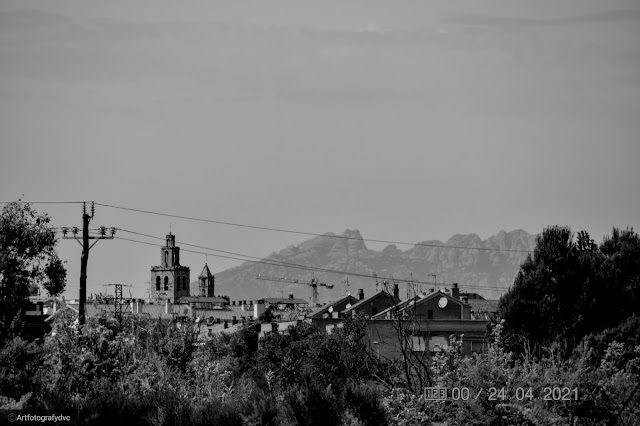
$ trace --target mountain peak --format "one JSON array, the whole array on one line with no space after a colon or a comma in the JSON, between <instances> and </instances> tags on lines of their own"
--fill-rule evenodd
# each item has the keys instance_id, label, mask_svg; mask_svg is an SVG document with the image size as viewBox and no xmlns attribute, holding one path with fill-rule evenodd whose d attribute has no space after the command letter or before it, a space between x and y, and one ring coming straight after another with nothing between
<instances>
[{"instance_id":1,"label":"mountain peak","mask_svg":"<svg viewBox=\"0 0 640 426\"><path fill-rule=\"evenodd\" d=\"M348 273L350 285L354 288L362 288L369 294L375 287L374 272L380 277L395 277L401 279L416 279L424 281L436 271L438 282L449 283L458 282L464 291L476 292L490 298L497 298L511 285L528 250L532 250L535 245L535 237L521 230L500 232L484 241L476 234L455 234L445 243L435 240L427 240L403 251L394 244L387 245L382 251L368 249L359 229L347 229L339 235L328 233L308 239L297 246L290 246L277 253L278 260L304 267L298 269L274 264L265 265L247 264L216 274L217 286L225 294L247 299L280 295L282 291L299 293L305 290L296 284L270 283L254 283L256 273L260 274L302 279L309 279L309 272L305 267L316 268L317 278L335 285L334 290L321 289L321 299L328 300L344 292L345 288L340 283ZM465 250L463 247L496 249L496 251Z\"/></svg>"},{"instance_id":2,"label":"mountain peak","mask_svg":"<svg viewBox=\"0 0 640 426\"><path fill-rule=\"evenodd\" d=\"M357 229L346 229L341 235L341 236L349 239L362 240L363 240L363 238L359 230Z\"/></svg>"}]
</instances>

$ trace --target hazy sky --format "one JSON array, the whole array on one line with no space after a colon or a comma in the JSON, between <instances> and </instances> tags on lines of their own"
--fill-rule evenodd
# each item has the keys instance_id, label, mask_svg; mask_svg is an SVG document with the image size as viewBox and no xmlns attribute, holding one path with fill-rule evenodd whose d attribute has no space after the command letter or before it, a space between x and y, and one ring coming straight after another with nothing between
<instances>
[{"instance_id":1,"label":"hazy sky","mask_svg":"<svg viewBox=\"0 0 640 426\"><path fill-rule=\"evenodd\" d=\"M640 2L607 0L447 1L406 0L252 1L1 1L0 6L0 200L83 200L224 221L321 233L357 228L367 238L416 242L431 239L446 240L456 233L476 233L484 239L500 231L520 228L535 234L548 225L561 224L588 231L598 241L614 227L639 226L640 205ZM152 216L98 207L92 226L112 226L163 237L171 226L179 241L261 257L307 237ZM122 241L102 241L90 252L88 293L101 291L104 283L120 282L134 285L132 295L143 297L151 266L159 263L159 248ZM69 269L68 297L77 297L80 250L77 242L62 240L59 250ZM81 226L81 208L76 205L38 205L37 210L50 212L55 226ZM192 280L201 272L205 255L182 253L182 263L191 267ZM241 262L209 256L208 262L214 274Z\"/></svg>"}]
</instances>

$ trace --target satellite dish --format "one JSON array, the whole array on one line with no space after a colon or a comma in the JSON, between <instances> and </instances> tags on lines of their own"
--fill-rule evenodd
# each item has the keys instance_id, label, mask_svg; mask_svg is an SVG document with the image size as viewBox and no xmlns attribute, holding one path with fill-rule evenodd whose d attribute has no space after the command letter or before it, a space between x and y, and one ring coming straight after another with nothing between
<instances>
[{"instance_id":1,"label":"satellite dish","mask_svg":"<svg viewBox=\"0 0 640 426\"><path fill-rule=\"evenodd\" d=\"M328 309L328 310L331 314L333 311L333 306L330 306Z\"/></svg>"},{"instance_id":2,"label":"satellite dish","mask_svg":"<svg viewBox=\"0 0 640 426\"><path fill-rule=\"evenodd\" d=\"M438 306L441 308L445 308L447 306L448 300L446 297L441 297L438 302Z\"/></svg>"},{"instance_id":3,"label":"satellite dish","mask_svg":"<svg viewBox=\"0 0 640 426\"><path fill-rule=\"evenodd\" d=\"M350 309L352 306L349 302L346 306L346 309Z\"/></svg>"}]
</instances>

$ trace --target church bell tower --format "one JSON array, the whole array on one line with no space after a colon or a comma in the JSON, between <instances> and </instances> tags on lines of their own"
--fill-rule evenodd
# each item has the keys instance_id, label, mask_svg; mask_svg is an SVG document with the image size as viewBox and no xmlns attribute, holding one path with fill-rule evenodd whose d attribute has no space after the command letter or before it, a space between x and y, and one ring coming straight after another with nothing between
<instances>
[{"instance_id":1,"label":"church bell tower","mask_svg":"<svg viewBox=\"0 0 640 426\"><path fill-rule=\"evenodd\" d=\"M179 299L180 297L189 296L190 268L180 265L180 249L175 243L175 235L169 233L166 237L166 245L161 248L161 254L160 265L151 267L151 299L158 303L162 303L167 300L172 303Z\"/></svg>"},{"instance_id":2,"label":"church bell tower","mask_svg":"<svg viewBox=\"0 0 640 426\"><path fill-rule=\"evenodd\" d=\"M207 264L205 263L203 270L199 277L199 296L210 297L214 297L214 277L211 273L209 269Z\"/></svg>"}]
</instances>

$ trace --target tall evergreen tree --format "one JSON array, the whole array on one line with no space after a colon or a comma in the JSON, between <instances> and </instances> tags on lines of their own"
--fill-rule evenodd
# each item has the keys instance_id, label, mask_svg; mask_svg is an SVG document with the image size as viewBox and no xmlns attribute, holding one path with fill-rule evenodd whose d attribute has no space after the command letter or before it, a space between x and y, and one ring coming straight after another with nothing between
<instances>
[{"instance_id":1,"label":"tall evergreen tree","mask_svg":"<svg viewBox=\"0 0 640 426\"><path fill-rule=\"evenodd\" d=\"M499 311L502 318L506 320L505 336L522 349L527 346L539 349L554 342L562 343L570 350L576 346L584 336L617 326L628 319L632 314L640 312L640 239L633 229L621 231L614 227L612 237L607 237L599 247L584 230L578 233L575 240L570 228L565 226L553 226L545 229L538 237L534 252L524 261L512 287L500 300Z\"/></svg>"}]
</instances>

